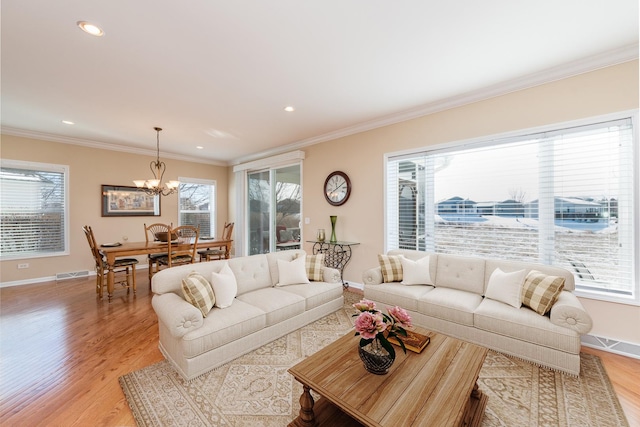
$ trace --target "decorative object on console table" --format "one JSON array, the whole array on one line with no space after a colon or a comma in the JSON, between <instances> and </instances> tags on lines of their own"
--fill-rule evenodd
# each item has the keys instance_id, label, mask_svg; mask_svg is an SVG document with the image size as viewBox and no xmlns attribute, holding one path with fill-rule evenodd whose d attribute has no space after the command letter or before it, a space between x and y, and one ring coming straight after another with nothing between
<instances>
[{"instance_id":1,"label":"decorative object on console table","mask_svg":"<svg viewBox=\"0 0 640 427\"><path fill-rule=\"evenodd\" d=\"M316 238L318 242L324 242L325 238L325 230L323 229L318 229Z\"/></svg>"},{"instance_id":2,"label":"decorative object on console table","mask_svg":"<svg viewBox=\"0 0 640 427\"><path fill-rule=\"evenodd\" d=\"M354 326L356 331L355 336L361 336L358 348L359 356L368 372L378 375L387 374L395 359L396 353L389 340L394 339L401 346L402 350L406 353L402 337L406 337L407 333L405 329L412 326L411 318L405 310L397 306L388 308L389 316L383 313L377 309L373 301L364 299L352 305L360 312L353 315L356 319Z\"/></svg>"},{"instance_id":3,"label":"decorative object on console table","mask_svg":"<svg viewBox=\"0 0 640 427\"><path fill-rule=\"evenodd\" d=\"M343 286L346 290L350 285L344 281L343 274L344 268L351 258L352 250L351 246L359 245L359 242L344 242L338 241L334 242L330 242L315 240L317 241L306 241L309 243L313 243L312 251L314 255L320 253L325 253L325 266L339 269Z\"/></svg>"},{"instance_id":4,"label":"decorative object on console table","mask_svg":"<svg viewBox=\"0 0 640 427\"><path fill-rule=\"evenodd\" d=\"M335 243L338 241L337 240L335 232L335 227L337 219L337 216L333 215L334 216L330 216L330 218L332 229L330 241L330 243Z\"/></svg>"}]
</instances>

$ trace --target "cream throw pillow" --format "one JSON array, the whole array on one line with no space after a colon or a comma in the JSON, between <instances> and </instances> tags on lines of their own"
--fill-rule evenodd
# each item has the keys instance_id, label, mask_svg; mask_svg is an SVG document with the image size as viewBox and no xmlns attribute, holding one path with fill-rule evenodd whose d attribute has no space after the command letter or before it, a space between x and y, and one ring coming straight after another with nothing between
<instances>
[{"instance_id":1,"label":"cream throw pillow","mask_svg":"<svg viewBox=\"0 0 640 427\"><path fill-rule=\"evenodd\" d=\"M401 284L406 285L433 285L433 282L431 278L429 269L430 261L430 257L426 256L416 261L408 259L401 255L400 260L402 268L402 279Z\"/></svg>"},{"instance_id":2,"label":"cream throw pillow","mask_svg":"<svg viewBox=\"0 0 640 427\"><path fill-rule=\"evenodd\" d=\"M550 276L535 270L531 270L527 275L523 287L522 303L531 308L539 314L544 315L549 311L557 299L564 286L565 279L557 276Z\"/></svg>"},{"instance_id":3,"label":"cream throw pillow","mask_svg":"<svg viewBox=\"0 0 640 427\"><path fill-rule=\"evenodd\" d=\"M279 276L279 283L275 286L284 286L298 284L308 284L309 280L307 276L306 265L306 256L300 256L290 261L278 259L277 261Z\"/></svg>"},{"instance_id":4,"label":"cream throw pillow","mask_svg":"<svg viewBox=\"0 0 640 427\"><path fill-rule=\"evenodd\" d=\"M215 306L221 308L226 308L232 305L233 301L237 294L237 281L228 263L225 263L219 273L212 272L212 285L215 298Z\"/></svg>"},{"instance_id":5,"label":"cream throw pillow","mask_svg":"<svg viewBox=\"0 0 640 427\"><path fill-rule=\"evenodd\" d=\"M500 268L496 268L492 273L489 279L486 292L484 297L510 305L516 308L520 308L522 304L522 297L523 283L525 278L526 270L522 270L511 272L503 272Z\"/></svg>"},{"instance_id":6,"label":"cream throw pillow","mask_svg":"<svg viewBox=\"0 0 640 427\"><path fill-rule=\"evenodd\" d=\"M383 280L384 283L399 282L403 280L403 273L402 266L399 256L391 256L378 254L378 258L381 269Z\"/></svg>"},{"instance_id":7,"label":"cream throw pillow","mask_svg":"<svg viewBox=\"0 0 640 427\"><path fill-rule=\"evenodd\" d=\"M182 279L181 287L185 300L200 310L203 316L205 318L215 303L215 297L210 283L200 274L194 271L189 274L186 278Z\"/></svg>"}]
</instances>

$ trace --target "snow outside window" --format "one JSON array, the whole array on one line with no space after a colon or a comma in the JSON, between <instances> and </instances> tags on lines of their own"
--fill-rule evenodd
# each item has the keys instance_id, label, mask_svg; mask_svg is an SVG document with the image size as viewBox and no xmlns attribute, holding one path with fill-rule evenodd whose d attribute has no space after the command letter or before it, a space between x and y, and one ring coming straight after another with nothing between
<instances>
[{"instance_id":1,"label":"snow outside window","mask_svg":"<svg viewBox=\"0 0 640 427\"><path fill-rule=\"evenodd\" d=\"M402 248L436 252L538 262L561 266L573 271L581 295L632 302L638 299L638 267L634 265L639 213L634 198L638 191L634 173L634 136L631 118L617 120L504 138L460 144L445 148L387 156L386 218L387 236L386 249Z\"/></svg>"}]
</instances>

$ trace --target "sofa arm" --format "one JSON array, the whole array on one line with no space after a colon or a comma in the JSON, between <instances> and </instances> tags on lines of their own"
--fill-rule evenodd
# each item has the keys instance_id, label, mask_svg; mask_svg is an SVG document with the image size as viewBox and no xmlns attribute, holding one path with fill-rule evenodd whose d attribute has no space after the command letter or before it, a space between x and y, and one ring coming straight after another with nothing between
<instances>
[{"instance_id":1,"label":"sofa arm","mask_svg":"<svg viewBox=\"0 0 640 427\"><path fill-rule=\"evenodd\" d=\"M592 329L592 319L575 295L568 291L562 291L559 296L558 299L551 309L550 314L550 319L553 324L571 329L581 334L586 334Z\"/></svg>"},{"instance_id":2,"label":"sofa arm","mask_svg":"<svg viewBox=\"0 0 640 427\"><path fill-rule=\"evenodd\" d=\"M323 281L329 283L336 283L341 281L341 277L340 272L338 269L324 266L322 269L323 277Z\"/></svg>"},{"instance_id":3,"label":"sofa arm","mask_svg":"<svg viewBox=\"0 0 640 427\"><path fill-rule=\"evenodd\" d=\"M374 285L383 283L383 279L380 265L379 267L372 268L364 271L363 276L363 285Z\"/></svg>"},{"instance_id":4,"label":"sofa arm","mask_svg":"<svg viewBox=\"0 0 640 427\"><path fill-rule=\"evenodd\" d=\"M172 336L176 338L180 338L190 331L198 328L203 325L203 316L200 310L186 301L181 297L173 293L165 293L167 294L155 295L152 299L152 305L158 317L158 320L164 324L169 330Z\"/></svg>"}]
</instances>

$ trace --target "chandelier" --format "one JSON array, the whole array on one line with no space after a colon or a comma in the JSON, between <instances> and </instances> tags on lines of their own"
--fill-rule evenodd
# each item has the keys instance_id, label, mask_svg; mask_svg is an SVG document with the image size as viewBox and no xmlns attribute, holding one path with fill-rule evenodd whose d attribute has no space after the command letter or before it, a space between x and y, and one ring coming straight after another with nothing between
<instances>
[{"instance_id":1,"label":"chandelier","mask_svg":"<svg viewBox=\"0 0 640 427\"><path fill-rule=\"evenodd\" d=\"M179 181L169 181L163 185L162 180L166 167L165 163L160 161L159 156L159 134L162 128L154 127L154 129L157 133L157 159L150 162L150 169L155 179L143 180L135 180L133 181L137 187L143 190L150 195L161 195L166 196L175 193L179 185Z\"/></svg>"}]
</instances>

